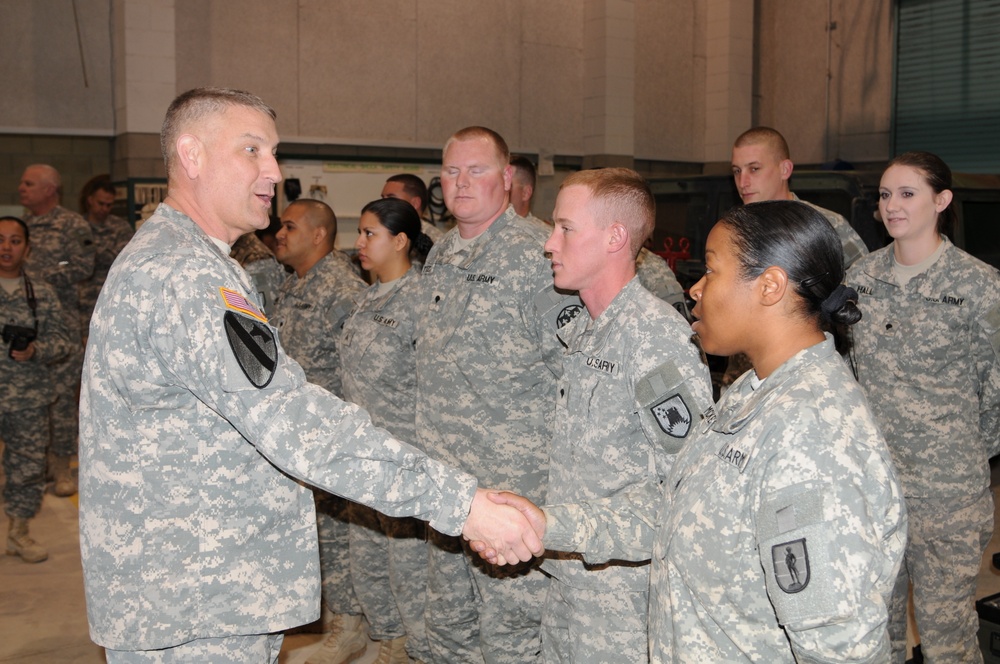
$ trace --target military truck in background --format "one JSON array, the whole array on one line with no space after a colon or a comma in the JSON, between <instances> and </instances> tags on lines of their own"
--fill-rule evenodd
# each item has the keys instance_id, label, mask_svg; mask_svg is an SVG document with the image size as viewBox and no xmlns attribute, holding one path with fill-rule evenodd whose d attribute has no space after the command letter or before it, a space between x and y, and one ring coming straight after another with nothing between
<instances>
[{"instance_id":1,"label":"military truck in background","mask_svg":"<svg viewBox=\"0 0 1000 664\"><path fill-rule=\"evenodd\" d=\"M667 257L685 290L694 284L704 272L704 249L707 236L715 222L730 208L741 203L732 177L727 174L650 179L650 185L656 200L657 214L651 249ZM872 251L885 246L890 239L877 215L880 172L866 171L796 171L792 176L791 189L802 199L842 214L851 224ZM1000 268L1000 175L963 174L955 173L953 177L954 204L960 218L951 235L952 241L976 257Z\"/></svg>"}]
</instances>

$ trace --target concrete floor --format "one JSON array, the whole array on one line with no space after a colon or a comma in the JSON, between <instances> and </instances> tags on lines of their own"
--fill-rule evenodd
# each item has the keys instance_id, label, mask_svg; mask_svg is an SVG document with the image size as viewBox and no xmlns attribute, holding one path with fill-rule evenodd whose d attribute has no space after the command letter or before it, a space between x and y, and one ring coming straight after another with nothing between
<instances>
[{"instance_id":1,"label":"concrete floor","mask_svg":"<svg viewBox=\"0 0 1000 664\"><path fill-rule=\"evenodd\" d=\"M31 523L31 534L49 550L49 560L32 566L13 556L0 556L0 662L31 664L70 663L75 664L104 664L104 651L89 640L78 543L78 513L76 497L59 498L47 493L40 513ZM302 664L318 648L322 638L320 634L295 634L286 637L280 659L283 664ZM1000 593L1000 573L990 565L992 554L1000 551L1000 529L988 547L980 573L978 597ZM993 474L996 503L1000 506L1000 465L995 465ZM378 648L371 643L364 657L356 661L360 664L372 664ZM996 523L1000 523L999 509ZM3 536L7 532L3 523Z\"/></svg>"}]
</instances>

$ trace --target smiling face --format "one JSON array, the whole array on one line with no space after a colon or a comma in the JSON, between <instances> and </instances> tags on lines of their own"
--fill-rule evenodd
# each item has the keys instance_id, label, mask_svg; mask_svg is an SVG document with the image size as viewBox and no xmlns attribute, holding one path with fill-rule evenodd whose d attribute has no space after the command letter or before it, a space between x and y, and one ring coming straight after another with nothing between
<instances>
[{"instance_id":1,"label":"smiling face","mask_svg":"<svg viewBox=\"0 0 1000 664\"><path fill-rule=\"evenodd\" d=\"M267 227L276 184L282 179L275 156L279 140L274 121L266 114L246 106L230 105L223 112L212 114L199 122L186 133L197 136L203 149L202 160L198 165L198 204L202 213L209 217L211 221L230 230L230 242L247 232Z\"/></svg>"},{"instance_id":2,"label":"smiling face","mask_svg":"<svg viewBox=\"0 0 1000 664\"><path fill-rule=\"evenodd\" d=\"M275 255L278 261L297 271L306 263L312 264L311 256L314 252L317 240L317 230L308 217L309 212L306 206L293 204L287 207L281 216L281 227L276 236L276 242Z\"/></svg>"},{"instance_id":3,"label":"smiling face","mask_svg":"<svg viewBox=\"0 0 1000 664\"><path fill-rule=\"evenodd\" d=\"M511 167L501 158L495 145L487 137L478 137L465 140L455 140L449 144L443 157L441 176L441 184L446 205L457 221L464 238L480 234L506 209L508 192L511 184Z\"/></svg>"},{"instance_id":4,"label":"smiling face","mask_svg":"<svg viewBox=\"0 0 1000 664\"><path fill-rule=\"evenodd\" d=\"M552 262L555 287L585 293L601 276L601 268L605 263L608 244L608 229L600 225L594 214L590 189L582 185L574 185L560 189L553 214L554 228L544 247Z\"/></svg>"},{"instance_id":5,"label":"smiling face","mask_svg":"<svg viewBox=\"0 0 1000 664\"><path fill-rule=\"evenodd\" d=\"M774 148L765 142L733 147L731 168L735 183L744 204L763 201L788 199L790 196L787 183L793 168L792 162L786 159L782 159Z\"/></svg>"},{"instance_id":6,"label":"smiling face","mask_svg":"<svg viewBox=\"0 0 1000 664\"><path fill-rule=\"evenodd\" d=\"M29 247L24 230L18 222L3 219L0 223L0 278L16 278L20 275L20 271L29 251Z\"/></svg>"},{"instance_id":7,"label":"smiling face","mask_svg":"<svg viewBox=\"0 0 1000 664\"><path fill-rule=\"evenodd\" d=\"M896 164L887 169L881 178L879 190L879 211L883 222L889 234L893 239L904 243L913 241L924 242L936 240L938 235L937 226L939 213L943 211L951 201L951 193L948 189L937 194L928 182L925 174L920 170L911 166Z\"/></svg>"},{"instance_id":8,"label":"smiling face","mask_svg":"<svg viewBox=\"0 0 1000 664\"><path fill-rule=\"evenodd\" d=\"M746 342L752 331L751 300L752 286L755 280L747 281L743 280L735 244L732 240L732 231L724 224L715 224L708 237L706 247L706 273L689 291L696 303L692 313L697 320L692 324L692 328L699 338L706 353L725 356L746 351Z\"/></svg>"}]
</instances>

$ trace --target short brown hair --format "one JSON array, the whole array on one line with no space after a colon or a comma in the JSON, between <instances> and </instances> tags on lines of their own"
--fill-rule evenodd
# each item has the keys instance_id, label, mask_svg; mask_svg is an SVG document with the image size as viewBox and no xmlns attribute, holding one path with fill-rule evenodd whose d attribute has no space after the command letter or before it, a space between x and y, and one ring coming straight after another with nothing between
<instances>
[{"instance_id":1,"label":"short brown hair","mask_svg":"<svg viewBox=\"0 0 1000 664\"><path fill-rule=\"evenodd\" d=\"M628 229L630 236L630 248L633 254L633 258L637 256L645 241L652 234L655 224L655 200L646 180L636 171L626 168L604 168L574 172L560 184L560 191L570 186L584 186L590 191L598 222L606 226L615 221L621 222Z\"/></svg>"},{"instance_id":2,"label":"short brown hair","mask_svg":"<svg viewBox=\"0 0 1000 664\"><path fill-rule=\"evenodd\" d=\"M782 135L776 130L772 128L764 126L758 126L750 129L742 133L734 142L734 147L744 147L750 145L767 144L776 152L779 162L790 158L790 152L786 141Z\"/></svg>"},{"instance_id":3,"label":"short brown hair","mask_svg":"<svg viewBox=\"0 0 1000 664\"><path fill-rule=\"evenodd\" d=\"M190 123L210 115L224 112L228 107L241 106L253 109L269 116L272 120L276 119L276 112L257 96L245 91L227 88L204 87L189 90L176 97L168 108L161 130L160 137L161 149L168 177L176 155L175 146L177 138Z\"/></svg>"}]
</instances>

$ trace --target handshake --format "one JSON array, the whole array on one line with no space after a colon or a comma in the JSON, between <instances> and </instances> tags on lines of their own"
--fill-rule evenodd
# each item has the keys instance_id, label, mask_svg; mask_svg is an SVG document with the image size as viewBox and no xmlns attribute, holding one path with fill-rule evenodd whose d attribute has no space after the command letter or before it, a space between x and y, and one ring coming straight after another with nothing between
<instances>
[{"instance_id":1,"label":"handshake","mask_svg":"<svg viewBox=\"0 0 1000 664\"><path fill-rule=\"evenodd\" d=\"M546 518L544 512L529 500L511 492L497 492L477 488L470 511L462 532L463 537L470 542L470 548L488 563L499 565L511 565L529 560L534 556L540 556L545 551L542 541L546 527Z\"/></svg>"}]
</instances>

